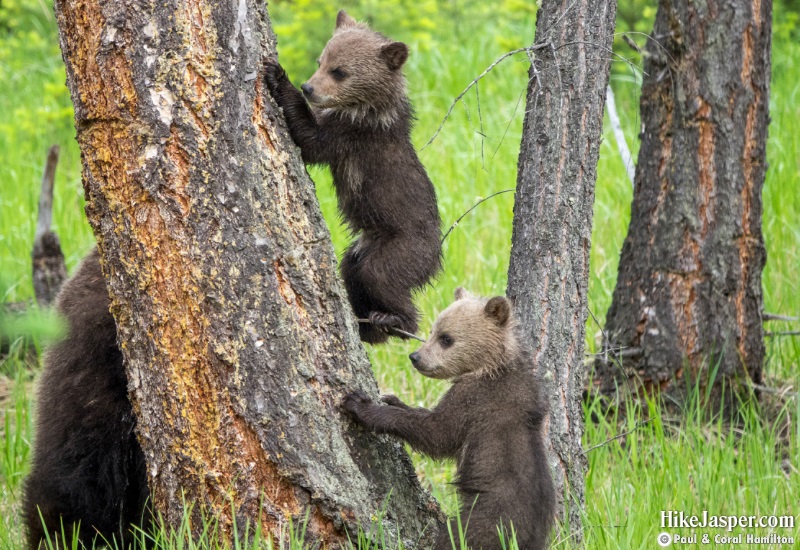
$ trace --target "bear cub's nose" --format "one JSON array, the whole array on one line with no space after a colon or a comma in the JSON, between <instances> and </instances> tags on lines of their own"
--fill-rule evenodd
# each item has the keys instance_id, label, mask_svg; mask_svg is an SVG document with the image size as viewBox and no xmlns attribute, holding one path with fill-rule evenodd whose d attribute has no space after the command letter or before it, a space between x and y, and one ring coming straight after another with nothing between
<instances>
[{"instance_id":1,"label":"bear cub's nose","mask_svg":"<svg viewBox=\"0 0 800 550\"><path fill-rule=\"evenodd\" d=\"M420 357L419 352L414 352L409 355L409 359L410 359L413 365L417 365L418 361L419 363Z\"/></svg>"},{"instance_id":2,"label":"bear cub's nose","mask_svg":"<svg viewBox=\"0 0 800 550\"><path fill-rule=\"evenodd\" d=\"M314 88L308 84L306 83L305 83L301 85L301 89L303 93L307 96L311 96L313 94Z\"/></svg>"}]
</instances>

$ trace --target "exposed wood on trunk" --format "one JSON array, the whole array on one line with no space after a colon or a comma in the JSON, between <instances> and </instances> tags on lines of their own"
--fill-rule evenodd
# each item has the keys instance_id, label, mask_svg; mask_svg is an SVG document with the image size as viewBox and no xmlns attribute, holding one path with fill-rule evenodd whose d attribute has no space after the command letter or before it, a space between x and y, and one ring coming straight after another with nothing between
<instances>
[{"instance_id":1,"label":"exposed wood on trunk","mask_svg":"<svg viewBox=\"0 0 800 550\"><path fill-rule=\"evenodd\" d=\"M407 547L427 548L441 518L437 505L419 485L408 456L398 443L362 432L339 411L342 395L359 387L377 398L377 388L336 270L336 258L309 179L279 111L262 86L259 71L263 57L275 55L275 42L264 3L249 0L221 3L199 0L153 4L107 3L96 0L56 0L56 10L81 150L88 217L97 237L130 383L130 394L138 419L138 435L148 462L153 502L173 526L182 515L182 499L197 503L218 518L224 533L232 529L231 504L236 508L238 526L259 521L273 535L291 518L298 525L309 511L308 539L338 546L359 527L367 529L391 492L383 527L389 545L402 539Z\"/></svg>"},{"instance_id":2,"label":"exposed wood on trunk","mask_svg":"<svg viewBox=\"0 0 800 550\"><path fill-rule=\"evenodd\" d=\"M37 224L32 253L33 285L36 300L40 307L50 306L67 276L65 262L58 236L51 229L55 172L58 161L60 149L58 145L52 145L49 150L41 184Z\"/></svg>"},{"instance_id":3,"label":"exposed wood on trunk","mask_svg":"<svg viewBox=\"0 0 800 550\"><path fill-rule=\"evenodd\" d=\"M641 101L642 137L629 232L622 250L617 284L607 319L607 348L613 358L617 349L636 348L642 353L597 364L596 382L610 393L618 386L636 391L665 390L681 401L685 389L697 382L701 388L707 385L709 372L717 369L722 378L746 377L759 384L764 357L761 276L765 260L761 221L769 95L771 2L767 0L706 1L661 0L653 32L648 44Z\"/></svg>"},{"instance_id":4,"label":"exposed wood on trunk","mask_svg":"<svg viewBox=\"0 0 800 550\"><path fill-rule=\"evenodd\" d=\"M590 0L575 4L544 0L537 16L536 44L551 44L539 50L530 72L526 114L519 161L508 291L532 340L536 368L542 375L551 409L547 430L557 494L569 496L562 506L568 508L568 517L561 517L569 523L572 534L571 543L580 544L583 538L580 517L584 501L585 458L581 445L583 426L582 396L584 375L583 361L593 202L604 106L617 2Z\"/></svg>"}]
</instances>

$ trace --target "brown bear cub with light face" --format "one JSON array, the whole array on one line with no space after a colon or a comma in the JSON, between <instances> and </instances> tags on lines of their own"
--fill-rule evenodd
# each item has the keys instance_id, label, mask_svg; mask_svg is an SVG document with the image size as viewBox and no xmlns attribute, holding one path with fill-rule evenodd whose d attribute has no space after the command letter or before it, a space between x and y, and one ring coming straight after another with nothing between
<instances>
[{"instance_id":1,"label":"brown bear cub with light face","mask_svg":"<svg viewBox=\"0 0 800 550\"><path fill-rule=\"evenodd\" d=\"M350 302L357 317L371 321L359 325L362 340L371 343L385 342L393 327L413 334L417 330L418 314L412 300L412 291L425 285L440 269L441 233L435 191L410 141L412 114L402 69L408 55L407 45L384 37L340 11L337 17L335 33L319 57L319 68L302 88L302 94L291 84L281 66L274 60L265 61L265 80L275 101L283 110L292 138L300 148L305 163L330 165L340 210L351 231L358 236L345 253L340 267Z\"/></svg>"},{"instance_id":2,"label":"brown bear cub with light face","mask_svg":"<svg viewBox=\"0 0 800 550\"><path fill-rule=\"evenodd\" d=\"M457 486L461 504L460 523L466 530L466 540L472 550L501 549L498 528L501 524L507 538L513 527L520 550L545 549L554 514L555 495L542 436L542 425L548 409L539 392L539 384L532 370L530 354L518 332L518 325L509 300L504 297L495 297L489 300L471 297L462 289L457 289L455 302L442 312L433 325L430 337L420 349L410 355L413 366L426 377L453 380L453 385L433 410L409 407L394 396L385 396L382 404L377 404L361 392L351 393L344 400L344 408L361 424L374 431L399 436L420 452L435 458L457 458ZM452 548L450 535L445 527L439 535L435 549L440 550ZM450 526L454 536L458 537L457 522L451 518Z\"/></svg>"}]
</instances>

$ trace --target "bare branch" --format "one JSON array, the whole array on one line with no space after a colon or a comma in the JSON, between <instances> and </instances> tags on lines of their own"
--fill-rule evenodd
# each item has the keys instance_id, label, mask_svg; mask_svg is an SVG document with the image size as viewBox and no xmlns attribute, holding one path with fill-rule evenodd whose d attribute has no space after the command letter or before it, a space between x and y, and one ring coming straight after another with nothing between
<instances>
[{"instance_id":1,"label":"bare branch","mask_svg":"<svg viewBox=\"0 0 800 550\"><path fill-rule=\"evenodd\" d=\"M57 145L53 145L49 149L45 168L42 179L39 200L38 218L35 235L35 240L40 240L43 235L50 231L52 220L52 212L55 172L59 157L60 147Z\"/></svg>"},{"instance_id":2,"label":"bare branch","mask_svg":"<svg viewBox=\"0 0 800 550\"><path fill-rule=\"evenodd\" d=\"M460 222L467 215L478 206L484 202L496 196L501 194L515 191L515 189L506 189L493 193L493 194L481 199L470 208L464 213L451 225L442 238L441 243L443 243L447 237L452 231Z\"/></svg>"},{"instance_id":3,"label":"bare branch","mask_svg":"<svg viewBox=\"0 0 800 550\"><path fill-rule=\"evenodd\" d=\"M800 321L800 318L796 317L788 316L780 314L767 313L763 313L762 318L763 321L779 321L792 322L796 322Z\"/></svg>"},{"instance_id":4,"label":"bare branch","mask_svg":"<svg viewBox=\"0 0 800 550\"><path fill-rule=\"evenodd\" d=\"M394 327L391 327L389 330L390 332L400 336L411 338L415 339L424 343L426 340L416 335ZM356 322L368 324L373 324L369 319L363 319L359 318Z\"/></svg>"},{"instance_id":5,"label":"bare branch","mask_svg":"<svg viewBox=\"0 0 800 550\"><path fill-rule=\"evenodd\" d=\"M37 223L32 252L32 275L34 291L37 303L42 307L47 307L53 302L61 286L67 277L65 261L58 236L51 231L55 173L60 149L58 145L52 145L48 151L47 159L41 183Z\"/></svg>"},{"instance_id":6,"label":"bare branch","mask_svg":"<svg viewBox=\"0 0 800 550\"><path fill-rule=\"evenodd\" d=\"M523 98L526 94L526 90L523 88L520 93L516 104L513 113L509 119L505 129L503 135L499 141L497 147L494 151L492 158L494 158L499 150L507 135L510 128L511 124L516 117L519 106ZM538 103L538 94L536 100Z\"/></svg>"},{"instance_id":7,"label":"bare branch","mask_svg":"<svg viewBox=\"0 0 800 550\"><path fill-rule=\"evenodd\" d=\"M456 105L470 90L474 86L485 76L500 63L507 58L522 52L530 52L542 49L548 44L536 44L536 45L515 49L504 54L497 59L482 72L479 76L472 80L464 90L455 98L439 126L434 134L429 140L420 150L424 150L434 141L441 131L445 123L449 118Z\"/></svg>"},{"instance_id":8,"label":"bare branch","mask_svg":"<svg viewBox=\"0 0 800 550\"><path fill-rule=\"evenodd\" d=\"M616 107L614 94L610 83L607 88L606 99L607 112L621 158L632 187L635 185L635 166L623 131L622 130Z\"/></svg>"},{"instance_id":9,"label":"bare branch","mask_svg":"<svg viewBox=\"0 0 800 550\"><path fill-rule=\"evenodd\" d=\"M625 43L634 50L638 53L643 55L643 51L635 41L626 33L622 33L622 38Z\"/></svg>"},{"instance_id":10,"label":"bare branch","mask_svg":"<svg viewBox=\"0 0 800 550\"><path fill-rule=\"evenodd\" d=\"M478 132L481 137L481 165L483 170L486 171L485 164L485 158L484 149L486 136L484 131L480 99L479 86L476 82L475 90L476 94L477 108L480 127Z\"/></svg>"},{"instance_id":11,"label":"bare branch","mask_svg":"<svg viewBox=\"0 0 800 550\"><path fill-rule=\"evenodd\" d=\"M627 436L633 433L639 429L643 426L651 422L654 418L649 418L638 423L635 427L628 431L608 439L601 443L588 448L583 451L585 455L592 451L604 446L613 441Z\"/></svg>"},{"instance_id":12,"label":"bare branch","mask_svg":"<svg viewBox=\"0 0 800 550\"><path fill-rule=\"evenodd\" d=\"M750 386L755 390L770 394L777 395L781 397L787 397L796 398L800 395L796 392L790 391L791 385L784 388L775 388L754 383L750 383Z\"/></svg>"}]
</instances>

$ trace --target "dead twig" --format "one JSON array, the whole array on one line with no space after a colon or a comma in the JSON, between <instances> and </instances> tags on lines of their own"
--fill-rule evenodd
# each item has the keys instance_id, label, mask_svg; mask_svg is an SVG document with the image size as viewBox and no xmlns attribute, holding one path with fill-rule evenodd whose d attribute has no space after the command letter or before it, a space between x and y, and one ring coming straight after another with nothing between
<instances>
[{"instance_id":1,"label":"dead twig","mask_svg":"<svg viewBox=\"0 0 800 550\"><path fill-rule=\"evenodd\" d=\"M388 328L391 333L408 338L412 338L422 342L426 342L426 340L416 335L402 330L394 327ZM373 324L369 319L363 319L359 318L356 322L368 324Z\"/></svg>"},{"instance_id":2,"label":"dead twig","mask_svg":"<svg viewBox=\"0 0 800 550\"><path fill-rule=\"evenodd\" d=\"M609 355L616 359L635 357L639 355L644 351L639 347L610 347L598 353L590 354L586 354L587 357L594 358L604 364L608 364L612 362L612 360Z\"/></svg>"},{"instance_id":3,"label":"dead twig","mask_svg":"<svg viewBox=\"0 0 800 550\"><path fill-rule=\"evenodd\" d=\"M455 98L444 117L440 125L437 129L434 134L429 140L420 150L424 150L434 141L441 131L444 125L451 115L455 107L463 98L479 81L504 60L512 56L522 52L531 52L545 48L548 44L537 44L517 49L505 53L488 66L483 72L470 82L464 90Z\"/></svg>"},{"instance_id":4,"label":"dead twig","mask_svg":"<svg viewBox=\"0 0 800 550\"><path fill-rule=\"evenodd\" d=\"M751 382L749 385L755 390L774 395L776 395L782 398L786 397L797 398L799 394L796 392L790 390L791 386L787 386L786 388L775 388L754 383Z\"/></svg>"},{"instance_id":5,"label":"dead twig","mask_svg":"<svg viewBox=\"0 0 800 550\"><path fill-rule=\"evenodd\" d=\"M608 439L601 443L588 448L583 451L583 454L586 455L590 452L604 446L613 441L627 436L633 433L639 429L643 426L649 423L654 419L650 418L640 422L630 430L628 431Z\"/></svg>"},{"instance_id":6,"label":"dead twig","mask_svg":"<svg viewBox=\"0 0 800 550\"><path fill-rule=\"evenodd\" d=\"M522 89L520 93L516 104L513 112L506 125L503 135L500 139L496 148L495 147L492 158L493 160L502 145L507 135L511 125L517 115L522 98L526 96L526 90ZM534 72L538 82L538 73L534 68ZM535 100L535 105L538 100L539 93L537 93Z\"/></svg>"},{"instance_id":7,"label":"dead twig","mask_svg":"<svg viewBox=\"0 0 800 550\"><path fill-rule=\"evenodd\" d=\"M60 149L58 145L53 145L49 149L41 185L37 223L32 254L32 270L34 291L37 303L43 307L48 306L52 303L60 288L67 276L65 262L58 236L51 230L54 184L55 173Z\"/></svg>"},{"instance_id":8,"label":"dead twig","mask_svg":"<svg viewBox=\"0 0 800 550\"><path fill-rule=\"evenodd\" d=\"M778 314L769 313L765 312L762 316L762 320L766 322L767 321L775 321L796 322L800 321L800 318Z\"/></svg>"},{"instance_id":9,"label":"dead twig","mask_svg":"<svg viewBox=\"0 0 800 550\"><path fill-rule=\"evenodd\" d=\"M643 52L639 45L626 33L622 33L622 38L625 43L632 49L641 55L643 55Z\"/></svg>"},{"instance_id":10,"label":"dead twig","mask_svg":"<svg viewBox=\"0 0 800 550\"><path fill-rule=\"evenodd\" d=\"M628 147L625 135L622 129L616 106L614 94L610 83L607 87L606 100L607 111L619 153L633 189L634 186L635 176L635 165Z\"/></svg>"},{"instance_id":11,"label":"dead twig","mask_svg":"<svg viewBox=\"0 0 800 550\"><path fill-rule=\"evenodd\" d=\"M457 219L449 228L442 238L439 244L443 244L445 240L455 227L459 224L461 220L465 217L473 210L478 206L484 202L498 195L505 193L514 192L516 189L506 189L493 193L493 194L481 199L470 208Z\"/></svg>"},{"instance_id":12,"label":"dead twig","mask_svg":"<svg viewBox=\"0 0 800 550\"><path fill-rule=\"evenodd\" d=\"M605 365L610 364L613 360L608 356L611 355L616 359L620 359L628 357L635 357L641 354L643 350L639 347L617 347L609 346L611 341L608 334L600 322L591 309L587 308L588 313L598 327L602 334L603 338L603 343L604 349L598 353L592 354L586 354L587 357L598 360Z\"/></svg>"}]
</instances>

